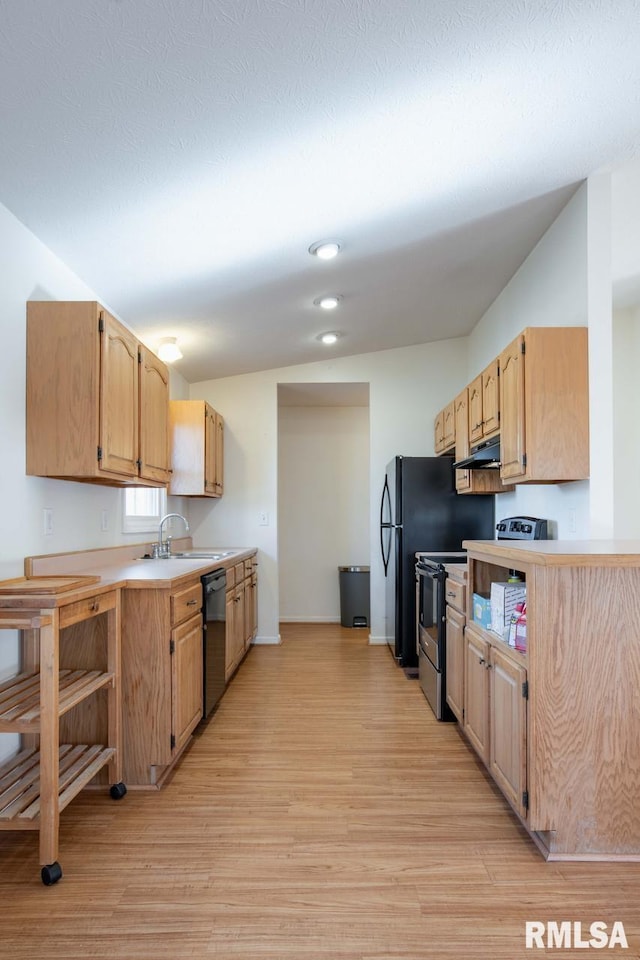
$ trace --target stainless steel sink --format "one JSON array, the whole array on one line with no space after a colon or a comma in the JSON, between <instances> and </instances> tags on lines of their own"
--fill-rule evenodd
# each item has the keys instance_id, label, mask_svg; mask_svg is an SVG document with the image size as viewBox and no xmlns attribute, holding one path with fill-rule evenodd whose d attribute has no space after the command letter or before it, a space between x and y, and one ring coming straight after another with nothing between
<instances>
[{"instance_id":1,"label":"stainless steel sink","mask_svg":"<svg viewBox=\"0 0 640 960\"><path fill-rule=\"evenodd\" d=\"M169 556L155 559L201 559L217 561L231 555L233 551L219 552L195 551L174 552ZM152 555L145 555L139 559L153 559Z\"/></svg>"},{"instance_id":2,"label":"stainless steel sink","mask_svg":"<svg viewBox=\"0 0 640 960\"><path fill-rule=\"evenodd\" d=\"M208 552L194 550L196 551L172 552L170 559L174 558L197 559L203 559L220 560L230 555L231 551L223 552Z\"/></svg>"}]
</instances>

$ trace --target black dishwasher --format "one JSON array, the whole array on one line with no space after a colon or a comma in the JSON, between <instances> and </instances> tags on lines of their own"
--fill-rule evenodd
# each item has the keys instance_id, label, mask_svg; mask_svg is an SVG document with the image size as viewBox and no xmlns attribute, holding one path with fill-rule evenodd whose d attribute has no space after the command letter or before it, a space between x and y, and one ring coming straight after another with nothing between
<instances>
[{"instance_id":1,"label":"black dishwasher","mask_svg":"<svg viewBox=\"0 0 640 960\"><path fill-rule=\"evenodd\" d=\"M203 637L203 718L207 718L222 697L225 687L226 636L225 613L226 591L226 573L224 569L219 569L202 576L204 614Z\"/></svg>"}]
</instances>

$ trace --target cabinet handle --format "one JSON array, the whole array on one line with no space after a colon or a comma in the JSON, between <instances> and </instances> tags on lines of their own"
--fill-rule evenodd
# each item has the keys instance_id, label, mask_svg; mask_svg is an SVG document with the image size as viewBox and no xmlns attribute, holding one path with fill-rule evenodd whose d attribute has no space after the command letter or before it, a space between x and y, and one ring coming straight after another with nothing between
<instances>
[{"instance_id":1,"label":"cabinet handle","mask_svg":"<svg viewBox=\"0 0 640 960\"><path fill-rule=\"evenodd\" d=\"M453 591L447 591L447 593L446 595L450 597L455 597L456 595L457 594Z\"/></svg>"},{"instance_id":2,"label":"cabinet handle","mask_svg":"<svg viewBox=\"0 0 640 960\"><path fill-rule=\"evenodd\" d=\"M91 604L90 609L91 611L96 612L99 610L99 601L95 601Z\"/></svg>"},{"instance_id":3,"label":"cabinet handle","mask_svg":"<svg viewBox=\"0 0 640 960\"><path fill-rule=\"evenodd\" d=\"M188 606L196 605L198 601L195 599L193 599L186 602L187 607Z\"/></svg>"},{"instance_id":4,"label":"cabinet handle","mask_svg":"<svg viewBox=\"0 0 640 960\"><path fill-rule=\"evenodd\" d=\"M482 665L486 662L484 658L480 658L479 660L479 664Z\"/></svg>"}]
</instances>

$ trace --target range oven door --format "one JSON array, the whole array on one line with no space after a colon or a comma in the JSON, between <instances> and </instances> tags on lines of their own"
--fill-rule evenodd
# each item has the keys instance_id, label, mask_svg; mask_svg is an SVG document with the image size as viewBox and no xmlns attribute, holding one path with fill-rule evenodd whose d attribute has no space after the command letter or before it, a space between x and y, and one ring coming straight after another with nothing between
<instances>
[{"instance_id":1,"label":"range oven door","mask_svg":"<svg viewBox=\"0 0 640 960\"><path fill-rule=\"evenodd\" d=\"M446 702L445 681L445 590L446 570L441 563L421 559L416 566L417 590L417 633L419 680L421 688L435 715L438 720L449 720L453 716Z\"/></svg>"}]
</instances>

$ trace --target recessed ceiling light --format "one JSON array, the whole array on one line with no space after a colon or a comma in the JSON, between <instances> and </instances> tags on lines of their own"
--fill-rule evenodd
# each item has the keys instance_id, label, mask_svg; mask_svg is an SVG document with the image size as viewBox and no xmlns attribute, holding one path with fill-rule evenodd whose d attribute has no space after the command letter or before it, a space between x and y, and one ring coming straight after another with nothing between
<instances>
[{"instance_id":1,"label":"recessed ceiling light","mask_svg":"<svg viewBox=\"0 0 640 960\"><path fill-rule=\"evenodd\" d=\"M337 331L329 331L319 335L316 339L326 345L331 345L335 343L340 338L342 334Z\"/></svg>"},{"instance_id":2,"label":"recessed ceiling light","mask_svg":"<svg viewBox=\"0 0 640 960\"><path fill-rule=\"evenodd\" d=\"M183 355L177 343L177 339L174 337L166 337L161 339L158 348L158 356L163 362L170 363L175 361L181 359Z\"/></svg>"},{"instance_id":3,"label":"recessed ceiling light","mask_svg":"<svg viewBox=\"0 0 640 960\"><path fill-rule=\"evenodd\" d=\"M337 256L341 249L341 244L335 240L324 240L315 242L308 248L308 252L322 260L329 260Z\"/></svg>"},{"instance_id":4,"label":"recessed ceiling light","mask_svg":"<svg viewBox=\"0 0 640 960\"><path fill-rule=\"evenodd\" d=\"M314 300L314 305L317 305L326 310L332 310L336 308L342 298L340 295L325 295Z\"/></svg>"}]
</instances>

